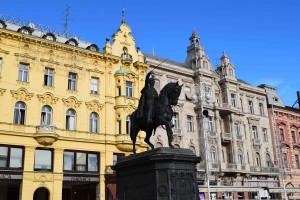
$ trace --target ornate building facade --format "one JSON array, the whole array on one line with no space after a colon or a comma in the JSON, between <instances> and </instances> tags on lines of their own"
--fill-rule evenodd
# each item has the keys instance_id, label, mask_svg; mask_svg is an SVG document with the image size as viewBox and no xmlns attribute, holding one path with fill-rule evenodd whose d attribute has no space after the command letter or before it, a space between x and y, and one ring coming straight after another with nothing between
<instances>
[{"instance_id":1,"label":"ornate building facade","mask_svg":"<svg viewBox=\"0 0 300 200\"><path fill-rule=\"evenodd\" d=\"M64 200L73 199L113 199L116 185L110 184L111 166L121 157L127 155L132 152L131 140L128 134L130 123L127 118L137 106L140 92L144 85L144 80L148 65L144 63L144 57L139 48L136 49L130 27L125 23L123 18L121 25L118 30L112 37L112 43L107 39L101 54L97 45L37 28L31 23L25 26L12 21L0 21L0 193L1 199L17 200L38 199ZM139 136L137 140L137 152L145 151L147 147L143 142L143 136Z\"/></svg>"},{"instance_id":2,"label":"ornate building facade","mask_svg":"<svg viewBox=\"0 0 300 200\"><path fill-rule=\"evenodd\" d=\"M280 185L285 186L285 188L281 190L282 194L286 193L288 199L300 199L300 164L299 160L300 152L300 113L299 109L286 106L285 105L281 98L276 92L276 88L265 84L258 86L262 88L267 92L268 102L268 111L269 115L272 134L272 139L274 144L275 160L275 164L279 167L280 171Z\"/></svg>"},{"instance_id":3,"label":"ornate building facade","mask_svg":"<svg viewBox=\"0 0 300 200\"><path fill-rule=\"evenodd\" d=\"M176 113L174 117L174 143L181 148L189 148L202 157L202 161L198 167L198 179L200 199L208 198L208 187L212 199L222 198L229 199L250 199L268 197L274 198L278 196L278 169L273 164L273 144L267 109L266 92L261 88L252 86L236 77L234 65L230 63L229 57L223 52L220 65L215 70L204 50L197 33L193 32L190 38L190 44L187 48L187 55L185 63L179 63L152 55L146 55L146 61L154 71L157 78L158 86L169 81L175 80L184 85L179 105L175 109ZM167 146L165 132L158 132L153 140L156 146ZM209 174L204 169L207 161Z\"/></svg>"}]
</instances>

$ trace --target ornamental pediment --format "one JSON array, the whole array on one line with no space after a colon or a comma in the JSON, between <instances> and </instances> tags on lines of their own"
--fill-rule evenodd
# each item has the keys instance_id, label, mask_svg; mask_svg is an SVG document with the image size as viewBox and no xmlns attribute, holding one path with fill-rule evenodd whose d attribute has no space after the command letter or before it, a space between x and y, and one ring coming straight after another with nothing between
<instances>
[{"instance_id":1,"label":"ornamental pediment","mask_svg":"<svg viewBox=\"0 0 300 200\"><path fill-rule=\"evenodd\" d=\"M259 125L259 120L261 119L258 118L250 117L246 118L248 119L248 123L251 124L255 125Z\"/></svg>"},{"instance_id":2,"label":"ornamental pediment","mask_svg":"<svg viewBox=\"0 0 300 200\"><path fill-rule=\"evenodd\" d=\"M34 94L32 93L30 93L26 90L28 89L22 88L17 89L19 90L11 90L12 97L18 100L24 101L31 100L31 98L32 98Z\"/></svg>"},{"instance_id":3,"label":"ornamental pediment","mask_svg":"<svg viewBox=\"0 0 300 200\"><path fill-rule=\"evenodd\" d=\"M129 71L126 73L125 72L125 76L130 79L134 79L133 78L137 79L138 78L137 74L133 73L135 72Z\"/></svg>"},{"instance_id":4,"label":"ornamental pediment","mask_svg":"<svg viewBox=\"0 0 300 200\"><path fill-rule=\"evenodd\" d=\"M71 108L75 108L73 109L80 107L80 106L82 102L77 100L77 98L73 96L70 97L66 99L63 98L62 100L65 106Z\"/></svg>"},{"instance_id":5,"label":"ornamental pediment","mask_svg":"<svg viewBox=\"0 0 300 200\"><path fill-rule=\"evenodd\" d=\"M52 64L60 65L60 62L54 61L52 58L46 59L41 58L40 61L43 62L44 62Z\"/></svg>"},{"instance_id":6,"label":"ornamental pediment","mask_svg":"<svg viewBox=\"0 0 300 200\"><path fill-rule=\"evenodd\" d=\"M66 67L82 70L84 68L79 66L75 63L72 64L64 64L65 68Z\"/></svg>"},{"instance_id":7,"label":"ornamental pediment","mask_svg":"<svg viewBox=\"0 0 300 200\"><path fill-rule=\"evenodd\" d=\"M99 70L98 68L95 68L91 69L86 69L86 71L97 73L103 74L104 72Z\"/></svg>"},{"instance_id":8,"label":"ornamental pediment","mask_svg":"<svg viewBox=\"0 0 300 200\"><path fill-rule=\"evenodd\" d=\"M56 104L56 102L60 99L56 97L55 98L53 94L49 93L44 93L46 94L40 95L38 94L37 96L40 102L41 102L48 105L52 105Z\"/></svg>"},{"instance_id":9,"label":"ornamental pediment","mask_svg":"<svg viewBox=\"0 0 300 200\"><path fill-rule=\"evenodd\" d=\"M88 109L95 112L100 112L103 107L103 103L102 105L98 100L93 100L89 102L87 102L85 103Z\"/></svg>"},{"instance_id":10,"label":"ornamental pediment","mask_svg":"<svg viewBox=\"0 0 300 200\"><path fill-rule=\"evenodd\" d=\"M22 54L16 53L15 52L15 56L22 57L34 60L36 60L36 57L32 56L31 56L27 53Z\"/></svg>"}]
</instances>

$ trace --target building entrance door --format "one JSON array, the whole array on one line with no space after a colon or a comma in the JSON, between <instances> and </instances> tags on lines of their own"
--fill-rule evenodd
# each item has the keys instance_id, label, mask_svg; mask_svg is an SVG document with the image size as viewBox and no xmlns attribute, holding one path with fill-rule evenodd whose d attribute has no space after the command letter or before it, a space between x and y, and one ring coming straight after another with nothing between
<instances>
[{"instance_id":1,"label":"building entrance door","mask_svg":"<svg viewBox=\"0 0 300 200\"><path fill-rule=\"evenodd\" d=\"M34 192L34 196L33 200L49 200L49 191L45 188L41 187L43 188L39 188Z\"/></svg>"},{"instance_id":2,"label":"building entrance door","mask_svg":"<svg viewBox=\"0 0 300 200\"><path fill-rule=\"evenodd\" d=\"M64 182L62 194L62 199L65 200L95 200L96 198L96 183L82 184L76 184L72 183Z\"/></svg>"}]
</instances>

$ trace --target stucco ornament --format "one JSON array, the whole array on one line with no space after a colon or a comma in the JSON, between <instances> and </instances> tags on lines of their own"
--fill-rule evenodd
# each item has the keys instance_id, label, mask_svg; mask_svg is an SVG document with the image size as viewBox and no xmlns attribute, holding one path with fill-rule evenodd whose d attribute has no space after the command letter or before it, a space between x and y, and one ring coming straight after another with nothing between
<instances>
[{"instance_id":1,"label":"stucco ornament","mask_svg":"<svg viewBox=\"0 0 300 200\"><path fill-rule=\"evenodd\" d=\"M50 104L52 105L56 104L56 102L60 99L56 97L55 98L53 94L49 93L44 93L46 94L40 95L38 94L37 96L40 102L42 102L42 103L50 105Z\"/></svg>"},{"instance_id":2,"label":"stucco ornament","mask_svg":"<svg viewBox=\"0 0 300 200\"><path fill-rule=\"evenodd\" d=\"M25 88L21 88L19 89L15 91L16 90L11 90L12 97L18 100L25 101L31 100L31 98L32 98L34 94L33 93L29 93Z\"/></svg>"},{"instance_id":3,"label":"stucco ornament","mask_svg":"<svg viewBox=\"0 0 300 200\"><path fill-rule=\"evenodd\" d=\"M0 96L3 96L4 92L5 94L6 89L4 89L0 88Z\"/></svg>"},{"instance_id":4,"label":"stucco ornament","mask_svg":"<svg viewBox=\"0 0 300 200\"><path fill-rule=\"evenodd\" d=\"M70 97L66 99L63 98L62 100L65 106L69 107L70 108L76 108L80 107L80 106L82 102L77 100L77 98L72 96L73 97Z\"/></svg>"},{"instance_id":5,"label":"stucco ornament","mask_svg":"<svg viewBox=\"0 0 300 200\"><path fill-rule=\"evenodd\" d=\"M87 102L85 103L88 109L95 112L101 112L99 111L103 108L103 104L102 104L97 100L93 100L89 102Z\"/></svg>"}]
</instances>

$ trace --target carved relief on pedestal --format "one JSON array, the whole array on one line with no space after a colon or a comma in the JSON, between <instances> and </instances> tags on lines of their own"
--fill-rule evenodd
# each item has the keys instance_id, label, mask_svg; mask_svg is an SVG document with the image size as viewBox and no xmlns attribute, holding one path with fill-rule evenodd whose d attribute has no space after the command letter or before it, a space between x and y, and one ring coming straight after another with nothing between
<instances>
[{"instance_id":1,"label":"carved relief on pedestal","mask_svg":"<svg viewBox=\"0 0 300 200\"><path fill-rule=\"evenodd\" d=\"M82 102L77 100L77 98L72 96L67 99L65 99L63 98L62 100L65 106L69 107L70 108L75 108L73 109L80 107L80 106Z\"/></svg>"},{"instance_id":2,"label":"carved relief on pedestal","mask_svg":"<svg viewBox=\"0 0 300 200\"><path fill-rule=\"evenodd\" d=\"M89 102L87 102L85 103L88 109L95 112L100 112L103 107L103 103L102 105L98 100L93 100Z\"/></svg>"},{"instance_id":3,"label":"carved relief on pedestal","mask_svg":"<svg viewBox=\"0 0 300 200\"><path fill-rule=\"evenodd\" d=\"M38 94L37 96L40 102L44 103L45 104L51 105L56 104L56 102L60 99L56 97L55 98L53 94L49 93L44 93L46 94L40 95Z\"/></svg>"},{"instance_id":4,"label":"carved relief on pedestal","mask_svg":"<svg viewBox=\"0 0 300 200\"><path fill-rule=\"evenodd\" d=\"M11 90L12 97L18 100L24 101L31 100L31 98L32 98L34 94L33 93L29 93L25 88L21 88L17 90Z\"/></svg>"}]
</instances>

